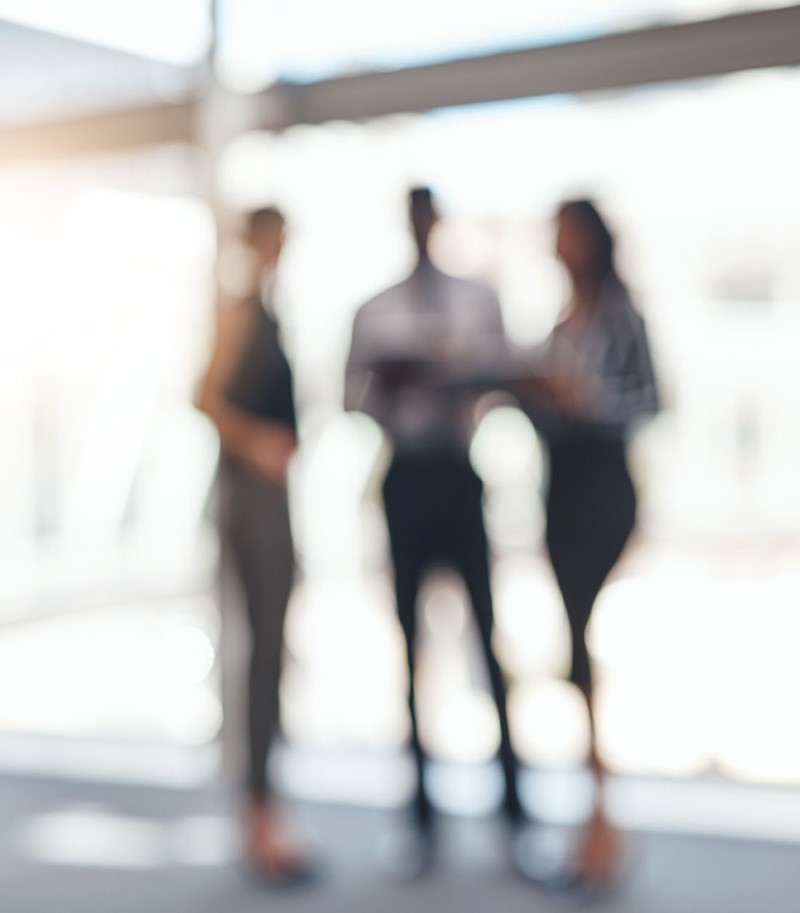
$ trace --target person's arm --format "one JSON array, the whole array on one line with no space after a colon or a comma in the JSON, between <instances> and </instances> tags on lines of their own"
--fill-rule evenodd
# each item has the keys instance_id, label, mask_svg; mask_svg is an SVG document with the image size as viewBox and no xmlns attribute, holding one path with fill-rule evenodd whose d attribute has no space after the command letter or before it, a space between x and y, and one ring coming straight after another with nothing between
<instances>
[{"instance_id":1,"label":"person's arm","mask_svg":"<svg viewBox=\"0 0 800 913\"><path fill-rule=\"evenodd\" d=\"M627 428L639 420L655 414L659 410L660 405L647 332L642 318L629 306L616 312L606 327L606 350L602 359L598 361L598 369L584 377L585 396L578 406L578 413L597 423Z\"/></svg>"},{"instance_id":2,"label":"person's arm","mask_svg":"<svg viewBox=\"0 0 800 913\"><path fill-rule=\"evenodd\" d=\"M639 420L655 414L660 408L659 398L648 338L644 322L629 304L615 310L602 326L601 334L594 344L595 349L591 364L587 366L577 360L572 370L554 372L547 380L555 401L565 414L580 422L623 429L627 428Z\"/></svg>"},{"instance_id":3,"label":"person's arm","mask_svg":"<svg viewBox=\"0 0 800 913\"><path fill-rule=\"evenodd\" d=\"M217 428L222 451L236 458L273 482L285 485L289 461L296 448L296 437L292 431L280 424L256 417L232 405L226 397L225 389L234 369L251 324L251 306L249 302L240 301L218 309L216 333L211 356L196 397L196 406L210 418Z\"/></svg>"},{"instance_id":4,"label":"person's arm","mask_svg":"<svg viewBox=\"0 0 800 913\"><path fill-rule=\"evenodd\" d=\"M384 380L375 361L375 340L371 338L368 327L369 321L369 314L363 308L356 315L353 325L351 344L346 364L344 406L345 410L361 412L380 422L385 406L386 392Z\"/></svg>"},{"instance_id":5,"label":"person's arm","mask_svg":"<svg viewBox=\"0 0 800 913\"><path fill-rule=\"evenodd\" d=\"M622 366L615 388L609 391L613 414L628 423L657 414L661 408L661 401L654 369L651 349L645 322L638 314L629 311L627 318L629 325L629 341Z\"/></svg>"}]
</instances>

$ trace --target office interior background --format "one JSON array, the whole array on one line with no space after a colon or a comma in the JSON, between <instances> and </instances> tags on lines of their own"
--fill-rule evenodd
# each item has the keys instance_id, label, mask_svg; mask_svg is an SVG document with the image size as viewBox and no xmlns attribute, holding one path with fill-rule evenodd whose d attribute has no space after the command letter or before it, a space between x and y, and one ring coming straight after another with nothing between
<instances>
[{"instance_id":1,"label":"office interior background","mask_svg":"<svg viewBox=\"0 0 800 913\"><path fill-rule=\"evenodd\" d=\"M343 370L353 315L360 304L411 267L403 198L410 183L428 182L437 190L445 216L434 240L439 265L497 286L509 336L522 346L542 340L558 316L565 284L553 256L552 214L559 199L588 193L600 202L618 231L622 266L649 325L666 408L635 440L632 465L642 493L640 529L621 567L602 593L591 628L591 649L603 675L599 723L604 752L615 772L647 793L619 809L630 826L797 841L800 747L795 708L800 622L800 368L800 209L797 205L797 113L800 108L800 8L755 0L629 0L472 4L411 0L390 10L359 0L272 2L196 0L119 4L1 0L0 5L0 426L0 769L122 782L208 783L224 765L213 489L218 447L211 425L192 405L193 390L208 355L216 285L235 286L242 262L235 214L270 201L290 218L279 301L288 352L296 370L302 446L290 479L300 571L289 614L283 700L282 783L299 800L388 806L401 801L406 787L400 755L407 736L401 640L394 613L378 484L385 449L375 424L342 410ZM542 452L532 425L510 402L497 402L477 430L471 458L486 482L501 661L511 683L511 721L523 759L537 770L571 771L583 758L587 729L581 702L564 680L568 630L542 545ZM443 572L429 579L423 596L422 723L425 741L444 764L481 772L497 748L498 730L460 584ZM483 815L501 788L488 769L481 790L442 786L442 804L464 814ZM566 798L551 814L573 815Z\"/></svg>"}]
</instances>

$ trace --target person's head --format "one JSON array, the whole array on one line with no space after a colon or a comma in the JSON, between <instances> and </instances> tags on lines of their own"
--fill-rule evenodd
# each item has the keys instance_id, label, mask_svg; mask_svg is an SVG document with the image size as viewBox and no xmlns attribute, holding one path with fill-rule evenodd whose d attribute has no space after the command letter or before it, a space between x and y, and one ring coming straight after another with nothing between
<instances>
[{"instance_id":1,"label":"person's head","mask_svg":"<svg viewBox=\"0 0 800 913\"><path fill-rule=\"evenodd\" d=\"M439 216L431 189L427 187L415 187L409 193L409 212L411 227L418 253L422 257L428 257L428 245L431 232L439 218Z\"/></svg>"},{"instance_id":2,"label":"person's head","mask_svg":"<svg viewBox=\"0 0 800 913\"><path fill-rule=\"evenodd\" d=\"M558 207L556 218L556 252L573 282L597 287L608 278L617 276L614 258L615 246L614 239L604 219L593 202L587 199L565 201Z\"/></svg>"},{"instance_id":3,"label":"person's head","mask_svg":"<svg viewBox=\"0 0 800 913\"><path fill-rule=\"evenodd\" d=\"M284 240L285 219L282 213L277 207L269 206L251 211L247 217L245 231L245 239L257 257L259 267L265 269L274 267L279 259Z\"/></svg>"}]
</instances>

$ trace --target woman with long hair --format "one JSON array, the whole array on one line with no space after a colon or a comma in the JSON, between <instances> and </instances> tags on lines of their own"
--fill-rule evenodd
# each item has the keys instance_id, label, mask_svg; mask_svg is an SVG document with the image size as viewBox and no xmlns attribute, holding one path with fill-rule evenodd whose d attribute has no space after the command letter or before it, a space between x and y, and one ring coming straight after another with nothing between
<instances>
[{"instance_id":1,"label":"woman with long hair","mask_svg":"<svg viewBox=\"0 0 800 913\"><path fill-rule=\"evenodd\" d=\"M592 609L600 589L622 553L636 522L636 494L627 468L626 445L634 423L658 410L658 397L644 320L635 309L615 265L613 236L595 205L589 200L573 200L559 206L556 221L556 251L569 279L569 298L562 318L544 345L537 365L538 379L520 399L546 442L549 477L546 498L546 545L569 622L572 641L570 680L582 691L588 705L591 735L589 761L596 784L594 809L581 835L574 876L581 881L595 884L609 881L618 866L619 840L608 819L604 791L606 771L598 750L594 708L594 679L585 637Z\"/></svg>"}]
</instances>

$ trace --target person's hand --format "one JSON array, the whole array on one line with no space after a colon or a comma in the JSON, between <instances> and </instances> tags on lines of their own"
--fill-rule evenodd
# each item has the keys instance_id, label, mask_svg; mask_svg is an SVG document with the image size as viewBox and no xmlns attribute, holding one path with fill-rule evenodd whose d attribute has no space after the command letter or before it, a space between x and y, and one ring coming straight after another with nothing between
<instances>
[{"instance_id":1,"label":"person's hand","mask_svg":"<svg viewBox=\"0 0 800 913\"><path fill-rule=\"evenodd\" d=\"M573 372L550 372L542 379L544 388L554 405L570 413L579 413L588 405L590 398L589 384L580 374Z\"/></svg>"},{"instance_id":2,"label":"person's hand","mask_svg":"<svg viewBox=\"0 0 800 913\"><path fill-rule=\"evenodd\" d=\"M296 438L292 432L278 425L265 423L256 429L248 442L244 458L250 467L270 481L283 487L287 484L289 463L296 448Z\"/></svg>"},{"instance_id":3,"label":"person's hand","mask_svg":"<svg viewBox=\"0 0 800 913\"><path fill-rule=\"evenodd\" d=\"M530 400L571 413L578 413L589 403L589 386L583 377L573 372L559 371L550 371L516 379L504 385L510 392L524 400Z\"/></svg>"},{"instance_id":4,"label":"person's hand","mask_svg":"<svg viewBox=\"0 0 800 913\"><path fill-rule=\"evenodd\" d=\"M523 400L535 400L548 403L552 401L552 396L546 379L539 374L527 376L522 376L499 382L500 387Z\"/></svg>"},{"instance_id":5,"label":"person's hand","mask_svg":"<svg viewBox=\"0 0 800 913\"><path fill-rule=\"evenodd\" d=\"M388 391L395 391L402 387L420 382L423 378L428 368L425 362L420 359L408 359L387 360L377 363L374 367L375 373Z\"/></svg>"}]
</instances>

